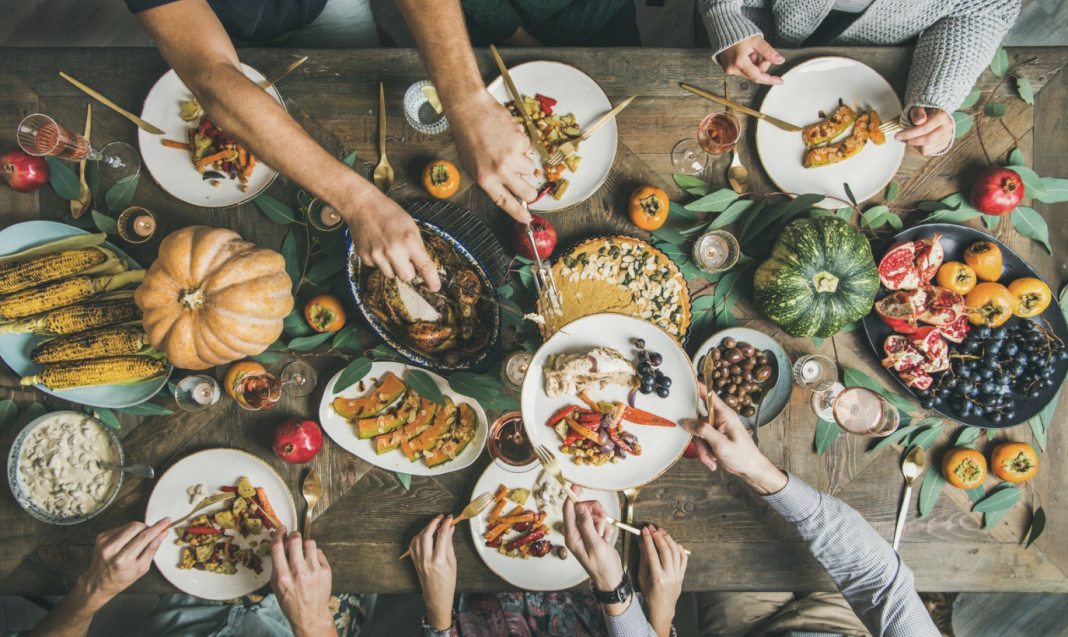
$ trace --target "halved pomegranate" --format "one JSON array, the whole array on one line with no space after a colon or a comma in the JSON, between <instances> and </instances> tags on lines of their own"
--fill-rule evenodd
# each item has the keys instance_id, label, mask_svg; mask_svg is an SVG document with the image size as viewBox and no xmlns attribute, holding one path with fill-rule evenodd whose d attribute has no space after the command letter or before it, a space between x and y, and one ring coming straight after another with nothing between
<instances>
[{"instance_id":1,"label":"halved pomegranate","mask_svg":"<svg viewBox=\"0 0 1068 637\"><path fill-rule=\"evenodd\" d=\"M941 326L939 330L946 339L955 343L962 343L967 334L970 330L970 322L966 314L962 313L954 323L945 326Z\"/></svg>"},{"instance_id":2,"label":"halved pomegranate","mask_svg":"<svg viewBox=\"0 0 1068 637\"><path fill-rule=\"evenodd\" d=\"M949 289L936 286L923 286L922 289L925 295L924 308L919 317L919 321L938 326L946 326L954 323L967 311L964 299L961 295Z\"/></svg>"},{"instance_id":3,"label":"halved pomegranate","mask_svg":"<svg viewBox=\"0 0 1068 637\"><path fill-rule=\"evenodd\" d=\"M879 300L874 305L877 315L895 331L904 334L909 334L915 332L918 326L919 313L915 306L910 292L897 291Z\"/></svg>"},{"instance_id":4,"label":"halved pomegranate","mask_svg":"<svg viewBox=\"0 0 1068 637\"><path fill-rule=\"evenodd\" d=\"M901 372L898 374L907 387L912 387L921 390L925 390L929 388L933 382L933 378L925 372L919 369L910 370Z\"/></svg>"},{"instance_id":5,"label":"halved pomegranate","mask_svg":"<svg viewBox=\"0 0 1068 637\"><path fill-rule=\"evenodd\" d=\"M924 355L924 360L917 366L922 370L929 373L947 370L949 365L948 352L948 347L941 337L940 330L936 327L924 326L908 337L910 344Z\"/></svg>"},{"instance_id":6,"label":"halved pomegranate","mask_svg":"<svg viewBox=\"0 0 1068 637\"><path fill-rule=\"evenodd\" d=\"M941 234L935 233L932 237L911 241L899 242L889 247L880 262L878 269L882 285L890 290L907 289L914 289L932 281L944 259L944 251L939 241Z\"/></svg>"},{"instance_id":7,"label":"halved pomegranate","mask_svg":"<svg viewBox=\"0 0 1068 637\"><path fill-rule=\"evenodd\" d=\"M924 355L915 348L905 336L895 334L887 337L884 343L884 350L887 356L882 362L884 367L899 372L914 368L924 361Z\"/></svg>"},{"instance_id":8,"label":"halved pomegranate","mask_svg":"<svg viewBox=\"0 0 1068 637\"><path fill-rule=\"evenodd\" d=\"M916 241L915 256L916 265L919 271L919 276L922 282L927 283L933 280L944 260L944 250L940 243L941 234L935 233L932 237Z\"/></svg>"}]
</instances>

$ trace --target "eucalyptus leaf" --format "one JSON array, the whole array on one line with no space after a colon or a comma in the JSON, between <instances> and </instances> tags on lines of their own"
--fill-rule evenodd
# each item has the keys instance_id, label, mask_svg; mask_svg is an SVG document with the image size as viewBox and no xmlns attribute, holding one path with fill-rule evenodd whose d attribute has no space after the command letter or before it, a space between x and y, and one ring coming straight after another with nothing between
<instances>
[{"instance_id":1,"label":"eucalyptus leaf","mask_svg":"<svg viewBox=\"0 0 1068 637\"><path fill-rule=\"evenodd\" d=\"M1026 159L1024 153L1017 147L1011 151L1008 157L1008 166L1026 166Z\"/></svg>"},{"instance_id":2,"label":"eucalyptus leaf","mask_svg":"<svg viewBox=\"0 0 1068 637\"><path fill-rule=\"evenodd\" d=\"M99 162L94 161L87 163L86 172L86 179L93 201L96 201L98 197L100 180Z\"/></svg>"},{"instance_id":3,"label":"eucalyptus leaf","mask_svg":"<svg viewBox=\"0 0 1068 637\"><path fill-rule=\"evenodd\" d=\"M1021 491L1010 483L1003 482L989 494L973 506L972 511L985 513L995 511L1002 511L1007 510L1014 506L1021 496Z\"/></svg>"},{"instance_id":4,"label":"eucalyptus leaf","mask_svg":"<svg viewBox=\"0 0 1068 637\"><path fill-rule=\"evenodd\" d=\"M974 503L979 502L985 495L985 491L984 486L980 485L970 490L965 490L965 492Z\"/></svg>"},{"instance_id":5,"label":"eucalyptus leaf","mask_svg":"<svg viewBox=\"0 0 1068 637\"><path fill-rule=\"evenodd\" d=\"M754 201L741 199L731 203L727 208L708 224L706 230L713 230L722 228L736 221L743 216L750 207L754 205ZM763 205L762 203L757 205Z\"/></svg>"},{"instance_id":6,"label":"eucalyptus leaf","mask_svg":"<svg viewBox=\"0 0 1068 637\"><path fill-rule=\"evenodd\" d=\"M359 323L353 322L347 325L337 332L333 339L332 344L332 349L341 349L345 348L354 349L358 349L360 344L359 341Z\"/></svg>"},{"instance_id":7,"label":"eucalyptus leaf","mask_svg":"<svg viewBox=\"0 0 1068 637\"><path fill-rule=\"evenodd\" d=\"M171 415L173 411L165 407L149 402L145 402L140 404L121 408L114 408L114 411L135 415Z\"/></svg>"},{"instance_id":8,"label":"eucalyptus leaf","mask_svg":"<svg viewBox=\"0 0 1068 637\"><path fill-rule=\"evenodd\" d=\"M692 176L683 174L674 174L673 179L678 186L685 189L690 188L694 188L707 187L711 185L709 183Z\"/></svg>"},{"instance_id":9,"label":"eucalyptus leaf","mask_svg":"<svg viewBox=\"0 0 1068 637\"><path fill-rule=\"evenodd\" d=\"M942 209L934 212L923 220L921 223L959 223L980 217L982 214L975 210L957 209L959 210Z\"/></svg>"},{"instance_id":10,"label":"eucalyptus leaf","mask_svg":"<svg viewBox=\"0 0 1068 637\"><path fill-rule=\"evenodd\" d=\"M358 153L354 150L346 156L340 161L349 167L353 167Z\"/></svg>"},{"instance_id":11,"label":"eucalyptus leaf","mask_svg":"<svg viewBox=\"0 0 1068 637\"><path fill-rule=\"evenodd\" d=\"M446 405L445 399L440 389L434 380L424 371L417 369L409 369L407 380L413 391L421 397L426 399L440 406Z\"/></svg>"},{"instance_id":12,"label":"eucalyptus leaf","mask_svg":"<svg viewBox=\"0 0 1068 637\"><path fill-rule=\"evenodd\" d=\"M121 211L129 207L132 201L139 183L140 174L135 174L121 179L108 189L105 195L105 202L110 212Z\"/></svg>"},{"instance_id":13,"label":"eucalyptus leaf","mask_svg":"<svg viewBox=\"0 0 1068 637\"><path fill-rule=\"evenodd\" d=\"M372 363L368 358L360 357L349 362L339 375L331 390L333 393L339 393L350 387L366 377L372 367Z\"/></svg>"},{"instance_id":14,"label":"eucalyptus leaf","mask_svg":"<svg viewBox=\"0 0 1068 637\"><path fill-rule=\"evenodd\" d=\"M42 403L34 402L28 406L26 413L26 418L28 422L30 422L46 414L48 410Z\"/></svg>"},{"instance_id":15,"label":"eucalyptus leaf","mask_svg":"<svg viewBox=\"0 0 1068 637\"><path fill-rule=\"evenodd\" d=\"M301 264L299 260L297 249L297 242L293 232L289 231L284 238L282 243L280 252L284 259L286 273L290 277L294 293L299 287L302 279L301 272Z\"/></svg>"},{"instance_id":16,"label":"eucalyptus leaf","mask_svg":"<svg viewBox=\"0 0 1068 637\"><path fill-rule=\"evenodd\" d=\"M899 231L903 229L903 221L897 214L891 213L887 215L886 220L889 225L895 229Z\"/></svg>"},{"instance_id":17,"label":"eucalyptus leaf","mask_svg":"<svg viewBox=\"0 0 1068 637\"><path fill-rule=\"evenodd\" d=\"M310 267L307 274L307 278L314 283L324 283L331 277L337 274L343 270L347 264L346 260L342 259L323 259L318 261Z\"/></svg>"},{"instance_id":18,"label":"eucalyptus leaf","mask_svg":"<svg viewBox=\"0 0 1068 637\"><path fill-rule=\"evenodd\" d=\"M939 498L947 482L938 467L932 467L925 471L922 484L919 489L918 500L918 505L920 517L924 517L933 510L934 506Z\"/></svg>"},{"instance_id":19,"label":"eucalyptus leaf","mask_svg":"<svg viewBox=\"0 0 1068 637\"><path fill-rule=\"evenodd\" d=\"M747 233L749 226L753 224L758 217L760 217L761 213L769 203L769 198L762 199L754 205L748 208L741 223L738 234L743 236Z\"/></svg>"},{"instance_id":20,"label":"eucalyptus leaf","mask_svg":"<svg viewBox=\"0 0 1068 637\"><path fill-rule=\"evenodd\" d=\"M898 195L900 190L900 186L898 182L891 182L888 188L886 198L888 202L892 202L896 199Z\"/></svg>"},{"instance_id":21,"label":"eucalyptus leaf","mask_svg":"<svg viewBox=\"0 0 1068 637\"><path fill-rule=\"evenodd\" d=\"M510 284L504 284L497 289L498 296L502 299L509 299L514 293L514 287Z\"/></svg>"},{"instance_id":22,"label":"eucalyptus leaf","mask_svg":"<svg viewBox=\"0 0 1068 637\"><path fill-rule=\"evenodd\" d=\"M985 512L984 517L984 529L988 530L994 528L997 524L1004 516L1008 511L1008 509L1003 509L1001 510Z\"/></svg>"},{"instance_id":23,"label":"eucalyptus leaf","mask_svg":"<svg viewBox=\"0 0 1068 637\"><path fill-rule=\"evenodd\" d=\"M107 427L114 430L119 430L121 427L119 420L112 410L104 408L94 408L93 413L94 417Z\"/></svg>"},{"instance_id":24,"label":"eucalyptus leaf","mask_svg":"<svg viewBox=\"0 0 1068 637\"><path fill-rule=\"evenodd\" d=\"M821 419L817 419L814 445L818 454L822 454L827 451L838 437L840 432L839 426L833 422Z\"/></svg>"},{"instance_id":25,"label":"eucalyptus leaf","mask_svg":"<svg viewBox=\"0 0 1068 637\"><path fill-rule=\"evenodd\" d=\"M1028 423L1032 431L1033 437L1040 450L1045 451L1048 442L1047 435L1047 427L1039 416L1031 419Z\"/></svg>"},{"instance_id":26,"label":"eucalyptus leaf","mask_svg":"<svg viewBox=\"0 0 1068 637\"><path fill-rule=\"evenodd\" d=\"M1041 506L1034 511L1029 529L1028 536L1025 547L1027 550L1042 534L1046 525L1046 514Z\"/></svg>"},{"instance_id":27,"label":"eucalyptus leaf","mask_svg":"<svg viewBox=\"0 0 1068 637\"><path fill-rule=\"evenodd\" d=\"M1004 116L1007 111L1006 107L998 101L994 100L989 102L988 102L984 108L984 114L993 118L999 118Z\"/></svg>"},{"instance_id":28,"label":"eucalyptus leaf","mask_svg":"<svg viewBox=\"0 0 1068 637\"><path fill-rule=\"evenodd\" d=\"M311 350L335 336L333 332L323 332L316 335L299 337L292 339L288 344L288 349L295 351L306 351Z\"/></svg>"},{"instance_id":29,"label":"eucalyptus leaf","mask_svg":"<svg viewBox=\"0 0 1068 637\"><path fill-rule=\"evenodd\" d=\"M983 214L982 216L985 226L989 229L995 229L998 225L1001 217L998 215L991 215Z\"/></svg>"},{"instance_id":30,"label":"eucalyptus leaf","mask_svg":"<svg viewBox=\"0 0 1068 637\"><path fill-rule=\"evenodd\" d=\"M384 344L379 344L372 349L370 353L373 356L377 359L396 359L396 352L390 347Z\"/></svg>"},{"instance_id":31,"label":"eucalyptus leaf","mask_svg":"<svg viewBox=\"0 0 1068 637\"><path fill-rule=\"evenodd\" d=\"M1038 212L1031 208L1022 206L1019 206L1013 210L1010 217L1015 228L1022 235L1040 242L1044 245L1051 256L1052 254L1052 249L1049 242L1049 232L1048 227L1044 219Z\"/></svg>"},{"instance_id":32,"label":"eucalyptus leaf","mask_svg":"<svg viewBox=\"0 0 1068 637\"><path fill-rule=\"evenodd\" d=\"M917 425L900 426L897 430L887 436L880 438L867 452L872 452L891 445L910 436L920 428Z\"/></svg>"},{"instance_id":33,"label":"eucalyptus leaf","mask_svg":"<svg viewBox=\"0 0 1068 637\"><path fill-rule=\"evenodd\" d=\"M80 191L81 186L78 175L62 161L54 157L44 157L49 167L49 183L58 195L62 198L69 201L76 199Z\"/></svg>"},{"instance_id":34,"label":"eucalyptus leaf","mask_svg":"<svg viewBox=\"0 0 1068 637\"><path fill-rule=\"evenodd\" d=\"M849 201L855 206L859 205L848 183L843 183L844 190L846 194Z\"/></svg>"},{"instance_id":35,"label":"eucalyptus leaf","mask_svg":"<svg viewBox=\"0 0 1068 637\"><path fill-rule=\"evenodd\" d=\"M999 77L1003 77L1008 70L1008 66L1009 62L1007 53L1003 47L999 44L991 61L989 67L992 73Z\"/></svg>"},{"instance_id":36,"label":"eucalyptus leaf","mask_svg":"<svg viewBox=\"0 0 1068 637\"><path fill-rule=\"evenodd\" d=\"M1043 202L1048 195L1045 189L1044 183L1039 175L1032 169L1022 165L1009 165L1007 168L1019 174L1025 184L1025 195Z\"/></svg>"},{"instance_id":37,"label":"eucalyptus leaf","mask_svg":"<svg viewBox=\"0 0 1068 637\"><path fill-rule=\"evenodd\" d=\"M92 219L98 230L109 235L118 235L118 228L117 221L109 216L92 209L91 213Z\"/></svg>"},{"instance_id":38,"label":"eucalyptus leaf","mask_svg":"<svg viewBox=\"0 0 1068 637\"><path fill-rule=\"evenodd\" d=\"M15 402L10 399L5 399L0 402L0 437L4 434L10 426L17 419L18 413L18 408Z\"/></svg>"},{"instance_id":39,"label":"eucalyptus leaf","mask_svg":"<svg viewBox=\"0 0 1068 637\"><path fill-rule=\"evenodd\" d=\"M855 209L848 207L843 207L835 210L834 212L835 216L836 216L844 221L849 222L852 218Z\"/></svg>"},{"instance_id":40,"label":"eucalyptus leaf","mask_svg":"<svg viewBox=\"0 0 1068 637\"><path fill-rule=\"evenodd\" d=\"M452 390L481 402L481 399L487 396L489 388L484 382L484 378L475 374L458 372L453 374L447 379L450 387Z\"/></svg>"},{"instance_id":41,"label":"eucalyptus leaf","mask_svg":"<svg viewBox=\"0 0 1068 637\"><path fill-rule=\"evenodd\" d=\"M396 476L399 482L406 490L410 491L412 476L409 474L401 472L396 472Z\"/></svg>"},{"instance_id":42,"label":"eucalyptus leaf","mask_svg":"<svg viewBox=\"0 0 1068 637\"><path fill-rule=\"evenodd\" d=\"M733 202L739 198L739 195L729 188L724 188L715 191L685 206L685 208L691 211L702 212L719 212L724 210Z\"/></svg>"},{"instance_id":43,"label":"eucalyptus leaf","mask_svg":"<svg viewBox=\"0 0 1068 637\"><path fill-rule=\"evenodd\" d=\"M974 125L974 119L972 115L961 111L954 111L951 116L955 124L955 140L967 134Z\"/></svg>"},{"instance_id":44,"label":"eucalyptus leaf","mask_svg":"<svg viewBox=\"0 0 1068 637\"><path fill-rule=\"evenodd\" d=\"M956 447L968 446L978 439L979 435L983 432L981 428L968 426L970 427L965 427L960 430L953 444Z\"/></svg>"},{"instance_id":45,"label":"eucalyptus leaf","mask_svg":"<svg viewBox=\"0 0 1068 637\"><path fill-rule=\"evenodd\" d=\"M268 365L278 361L285 357L285 354L281 352L265 351L259 354L251 356L252 359L264 365Z\"/></svg>"},{"instance_id":46,"label":"eucalyptus leaf","mask_svg":"<svg viewBox=\"0 0 1068 637\"><path fill-rule=\"evenodd\" d=\"M940 423L924 426L910 441L910 445L922 447L927 452L939 438L943 431L943 425Z\"/></svg>"},{"instance_id":47,"label":"eucalyptus leaf","mask_svg":"<svg viewBox=\"0 0 1068 637\"><path fill-rule=\"evenodd\" d=\"M513 397L497 390L489 390L486 399L480 402L483 408L499 410L515 410L520 408L520 402Z\"/></svg>"},{"instance_id":48,"label":"eucalyptus leaf","mask_svg":"<svg viewBox=\"0 0 1068 637\"><path fill-rule=\"evenodd\" d=\"M526 267L515 270L521 284L528 290L534 290L534 280L531 268Z\"/></svg>"},{"instance_id":49,"label":"eucalyptus leaf","mask_svg":"<svg viewBox=\"0 0 1068 637\"><path fill-rule=\"evenodd\" d=\"M886 218L890 213L889 207L884 205L876 205L861 213L872 228L877 228L888 222Z\"/></svg>"},{"instance_id":50,"label":"eucalyptus leaf","mask_svg":"<svg viewBox=\"0 0 1068 637\"><path fill-rule=\"evenodd\" d=\"M307 336L316 332L310 327L305 319L303 311L303 307L297 307L283 319L283 328L285 333L292 337Z\"/></svg>"},{"instance_id":51,"label":"eucalyptus leaf","mask_svg":"<svg viewBox=\"0 0 1068 637\"><path fill-rule=\"evenodd\" d=\"M298 220L297 214L287 205L265 193L261 193L252 199L256 205L266 216L277 224L284 225L292 223Z\"/></svg>"},{"instance_id":52,"label":"eucalyptus leaf","mask_svg":"<svg viewBox=\"0 0 1068 637\"><path fill-rule=\"evenodd\" d=\"M661 241L664 241L676 245L681 245L686 242L687 238L679 229L674 227L663 226L653 231L652 230L652 235Z\"/></svg>"},{"instance_id":53,"label":"eucalyptus leaf","mask_svg":"<svg viewBox=\"0 0 1068 637\"><path fill-rule=\"evenodd\" d=\"M1034 90L1030 81L1024 77L1017 77L1017 87L1020 97L1026 103L1030 105L1034 105Z\"/></svg>"},{"instance_id":54,"label":"eucalyptus leaf","mask_svg":"<svg viewBox=\"0 0 1068 637\"><path fill-rule=\"evenodd\" d=\"M740 233L740 243L747 244L762 234L764 230L784 216L790 208L791 202L783 201L779 201L766 206L762 214L757 215L751 214L747 216Z\"/></svg>"},{"instance_id":55,"label":"eucalyptus leaf","mask_svg":"<svg viewBox=\"0 0 1068 637\"><path fill-rule=\"evenodd\" d=\"M817 349L817 350L821 349L825 339L818 337L814 336L810 338L812 342Z\"/></svg>"},{"instance_id":56,"label":"eucalyptus leaf","mask_svg":"<svg viewBox=\"0 0 1068 637\"><path fill-rule=\"evenodd\" d=\"M982 91L976 86L971 89L970 93L966 96L960 107L963 108L968 108L974 106L978 101L982 93Z\"/></svg>"},{"instance_id":57,"label":"eucalyptus leaf","mask_svg":"<svg viewBox=\"0 0 1068 637\"><path fill-rule=\"evenodd\" d=\"M1041 177L1040 181L1045 192L1044 198L1040 200L1047 203L1056 203L1068 201L1068 179L1049 177Z\"/></svg>"},{"instance_id":58,"label":"eucalyptus leaf","mask_svg":"<svg viewBox=\"0 0 1068 637\"><path fill-rule=\"evenodd\" d=\"M669 207L669 218L684 222L696 222L698 219L695 213L677 202L671 201Z\"/></svg>"}]
</instances>

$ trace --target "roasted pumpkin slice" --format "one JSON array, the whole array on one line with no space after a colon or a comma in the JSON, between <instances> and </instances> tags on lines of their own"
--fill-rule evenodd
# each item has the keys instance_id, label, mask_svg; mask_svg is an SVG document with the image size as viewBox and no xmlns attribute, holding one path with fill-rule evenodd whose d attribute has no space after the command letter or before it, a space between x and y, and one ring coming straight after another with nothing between
<instances>
[{"instance_id":1,"label":"roasted pumpkin slice","mask_svg":"<svg viewBox=\"0 0 1068 637\"><path fill-rule=\"evenodd\" d=\"M873 110L870 112L869 131L871 141L876 145L881 145L885 143L886 139L885 135L880 128L883 124L883 123L877 111Z\"/></svg>"},{"instance_id":2,"label":"roasted pumpkin slice","mask_svg":"<svg viewBox=\"0 0 1068 637\"><path fill-rule=\"evenodd\" d=\"M460 404L458 421L449 437L440 441L437 446L430 450L424 452L424 457L429 467L434 467L456 458L474 438L477 428L477 417L473 409L468 404Z\"/></svg>"},{"instance_id":3,"label":"roasted pumpkin slice","mask_svg":"<svg viewBox=\"0 0 1068 637\"><path fill-rule=\"evenodd\" d=\"M421 433L401 443L401 448L410 461L414 462L418 459L420 451L431 447L444 436L452 431L457 415L457 410L450 397L446 397L446 405L438 410L431 426Z\"/></svg>"},{"instance_id":4,"label":"roasted pumpkin slice","mask_svg":"<svg viewBox=\"0 0 1068 637\"><path fill-rule=\"evenodd\" d=\"M806 127L802 130L802 139L807 148L828 142L844 132L852 125L857 118L857 112L840 102L838 107L820 122Z\"/></svg>"},{"instance_id":5,"label":"roasted pumpkin slice","mask_svg":"<svg viewBox=\"0 0 1068 637\"><path fill-rule=\"evenodd\" d=\"M391 432L380 435L375 438L376 448L376 453L380 455L398 448L402 442L405 442L427 430L430 426L438 408L436 404L422 397L419 406L407 424Z\"/></svg>"},{"instance_id":6,"label":"roasted pumpkin slice","mask_svg":"<svg viewBox=\"0 0 1068 637\"><path fill-rule=\"evenodd\" d=\"M359 439L368 439L391 431L407 423L417 409L421 399L409 387L405 392L400 403L389 409L384 413L374 417L356 420Z\"/></svg>"},{"instance_id":7,"label":"roasted pumpkin slice","mask_svg":"<svg viewBox=\"0 0 1068 637\"><path fill-rule=\"evenodd\" d=\"M333 409L341 416L350 420L355 420L377 416L387 409L406 389L406 385L393 372L388 372L379 382L375 389L366 396L360 398L350 399L338 397L332 401Z\"/></svg>"},{"instance_id":8,"label":"roasted pumpkin slice","mask_svg":"<svg viewBox=\"0 0 1068 637\"><path fill-rule=\"evenodd\" d=\"M835 164L855 156L863 149L870 137L870 119L868 113L863 113L856 118L853 132L851 136L842 143L808 149L805 153L802 165L806 168L820 167Z\"/></svg>"}]
</instances>

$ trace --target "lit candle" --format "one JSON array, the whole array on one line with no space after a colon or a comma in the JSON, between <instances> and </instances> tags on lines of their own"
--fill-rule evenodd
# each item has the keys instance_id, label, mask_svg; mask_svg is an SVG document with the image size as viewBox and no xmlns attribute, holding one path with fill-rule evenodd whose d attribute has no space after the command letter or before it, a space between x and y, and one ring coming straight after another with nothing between
<instances>
[{"instance_id":1,"label":"lit candle","mask_svg":"<svg viewBox=\"0 0 1068 637\"><path fill-rule=\"evenodd\" d=\"M341 217L337 211L332 207L326 204L322 209L320 215L320 219L324 227L332 227L341 221Z\"/></svg>"},{"instance_id":2,"label":"lit candle","mask_svg":"<svg viewBox=\"0 0 1068 637\"><path fill-rule=\"evenodd\" d=\"M137 217L133 222L132 226L135 233L136 234L142 237L150 237L154 232L156 227L156 223L152 215L144 214Z\"/></svg>"},{"instance_id":3,"label":"lit candle","mask_svg":"<svg viewBox=\"0 0 1068 637\"><path fill-rule=\"evenodd\" d=\"M523 383L533 357L529 352L516 352L509 357L505 365L505 374L509 382L516 386L522 386Z\"/></svg>"},{"instance_id":4,"label":"lit candle","mask_svg":"<svg viewBox=\"0 0 1068 637\"><path fill-rule=\"evenodd\" d=\"M821 375L820 367L816 361L812 360L808 360L803 365L801 371L802 378L806 381L813 381L818 379Z\"/></svg>"},{"instance_id":5,"label":"lit candle","mask_svg":"<svg viewBox=\"0 0 1068 637\"><path fill-rule=\"evenodd\" d=\"M192 392L192 397L198 404L205 405L210 404L213 394L213 388L207 383L201 383L196 386Z\"/></svg>"}]
</instances>

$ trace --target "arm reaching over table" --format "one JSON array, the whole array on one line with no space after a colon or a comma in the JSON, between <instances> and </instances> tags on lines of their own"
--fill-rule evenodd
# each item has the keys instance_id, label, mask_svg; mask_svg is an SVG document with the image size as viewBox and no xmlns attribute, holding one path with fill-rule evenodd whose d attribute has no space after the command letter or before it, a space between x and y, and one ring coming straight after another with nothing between
<instances>
[{"instance_id":1,"label":"arm reaching over table","mask_svg":"<svg viewBox=\"0 0 1068 637\"><path fill-rule=\"evenodd\" d=\"M417 225L407 213L370 183L325 150L269 95L244 75L236 52L221 23L205 0L180 0L135 14L142 27L154 40L166 60L193 93L213 122L244 145L259 159L317 195L337 210L349 226L358 255L365 261L379 268L388 276L409 280L420 274L433 291L441 288L437 272L423 245Z\"/></svg>"},{"instance_id":2,"label":"arm reaching over table","mask_svg":"<svg viewBox=\"0 0 1068 637\"><path fill-rule=\"evenodd\" d=\"M522 176L534 174L534 162L525 155L530 143L521 126L516 124L509 113L486 89L482 81L468 38L462 9L458 0L395 0L418 44L431 79L439 95L464 164L495 203L518 221L529 223L531 215L517 200L532 202L538 193Z\"/></svg>"},{"instance_id":3,"label":"arm reaching over table","mask_svg":"<svg viewBox=\"0 0 1068 637\"><path fill-rule=\"evenodd\" d=\"M720 467L742 478L790 523L797 529L815 558L820 562L853 610L872 634L888 637L937 637L941 634L934 624L915 590L913 574L887 542L853 509L841 501L815 489L795 476L783 472L761 453L736 413L713 394L711 423L688 421L681 424L694 436L699 460L712 471Z\"/></svg>"},{"instance_id":4,"label":"arm reaching over table","mask_svg":"<svg viewBox=\"0 0 1068 637\"><path fill-rule=\"evenodd\" d=\"M72 589L26 637L85 637L93 616L108 602L135 582L148 571L152 564L153 558L167 533L170 518L165 518L150 527L136 521L100 534L96 540L89 569L77 579Z\"/></svg>"},{"instance_id":5,"label":"arm reaching over table","mask_svg":"<svg viewBox=\"0 0 1068 637\"><path fill-rule=\"evenodd\" d=\"M271 553L273 564L271 584L281 610L290 623L295 637L338 637L332 613L329 609L332 577L331 570L322 550L318 549L314 540L302 541L299 531L287 535L286 527L276 528L272 536Z\"/></svg>"}]
</instances>

